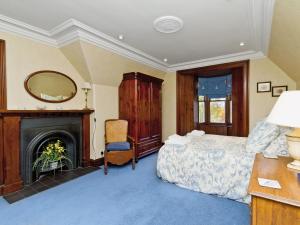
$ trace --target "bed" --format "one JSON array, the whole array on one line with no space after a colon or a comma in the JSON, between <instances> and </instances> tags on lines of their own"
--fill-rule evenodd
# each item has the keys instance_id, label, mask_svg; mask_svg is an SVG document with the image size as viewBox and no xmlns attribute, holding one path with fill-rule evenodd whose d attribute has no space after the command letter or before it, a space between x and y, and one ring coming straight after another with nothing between
<instances>
[{"instance_id":1,"label":"bed","mask_svg":"<svg viewBox=\"0 0 300 225\"><path fill-rule=\"evenodd\" d=\"M250 203L250 198L247 193L247 189L251 174L253 164L256 153L266 151L272 142L276 142L279 137L282 137L285 131L281 131L278 126L264 123L264 124L257 125L249 136L249 138L241 137L236 137L216 135L210 135L206 134L200 137L191 137L190 143L184 146L180 145L165 144L159 151L157 163L157 175L165 181L173 183L181 187L200 192L209 194L213 194L245 203ZM278 149L274 149L274 144L272 150L280 151ZM287 148L285 145L280 148Z\"/></svg>"}]
</instances>

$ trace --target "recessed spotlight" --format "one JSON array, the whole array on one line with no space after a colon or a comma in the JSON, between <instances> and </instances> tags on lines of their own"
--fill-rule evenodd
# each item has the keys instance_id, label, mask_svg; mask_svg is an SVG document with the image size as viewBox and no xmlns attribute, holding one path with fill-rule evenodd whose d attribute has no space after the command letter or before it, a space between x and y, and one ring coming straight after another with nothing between
<instances>
[{"instance_id":1,"label":"recessed spotlight","mask_svg":"<svg viewBox=\"0 0 300 225\"><path fill-rule=\"evenodd\" d=\"M166 58L164 58L163 61L166 62L169 60Z\"/></svg>"},{"instance_id":2,"label":"recessed spotlight","mask_svg":"<svg viewBox=\"0 0 300 225\"><path fill-rule=\"evenodd\" d=\"M121 33L118 37L119 40L123 40L124 38L124 37Z\"/></svg>"},{"instance_id":3,"label":"recessed spotlight","mask_svg":"<svg viewBox=\"0 0 300 225\"><path fill-rule=\"evenodd\" d=\"M240 42L240 46L245 46L245 43L244 42Z\"/></svg>"}]
</instances>

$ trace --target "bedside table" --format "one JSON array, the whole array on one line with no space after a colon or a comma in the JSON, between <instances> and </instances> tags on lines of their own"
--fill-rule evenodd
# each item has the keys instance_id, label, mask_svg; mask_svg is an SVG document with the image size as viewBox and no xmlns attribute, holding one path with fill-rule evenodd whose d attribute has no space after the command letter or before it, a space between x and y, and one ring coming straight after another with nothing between
<instances>
[{"instance_id":1,"label":"bedside table","mask_svg":"<svg viewBox=\"0 0 300 225\"><path fill-rule=\"evenodd\" d=\"M251 177L248 189L248 193L250 194L252 199L251 206L252 225L300 225L300 180L298 180L298 175L299 171L288 169L286 165L294 159L280 156L278 159L270 159L266 158L261 154L256 154ZM257 177L280 181L281 189L276 189L260 186Z\"/></svg>"}]
</instances>

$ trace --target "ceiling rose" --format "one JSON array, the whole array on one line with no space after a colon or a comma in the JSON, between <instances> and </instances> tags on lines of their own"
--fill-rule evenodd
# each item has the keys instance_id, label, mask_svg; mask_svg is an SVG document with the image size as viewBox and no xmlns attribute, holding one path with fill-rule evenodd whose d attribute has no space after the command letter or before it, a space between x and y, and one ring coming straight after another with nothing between
<instances>
[{"instance_id":1,"label":"ceiling rose","mask_svg":"<svg viewBox=\"0 0 300 225\"><path fill-rule=\"evenodd\" d=\"M153 23L155 29L159 32L168 34L177 32L182 29L183 25L183 21L179 18L174 16L164 16L157 18Z\"/></svg>"}]
</instances>

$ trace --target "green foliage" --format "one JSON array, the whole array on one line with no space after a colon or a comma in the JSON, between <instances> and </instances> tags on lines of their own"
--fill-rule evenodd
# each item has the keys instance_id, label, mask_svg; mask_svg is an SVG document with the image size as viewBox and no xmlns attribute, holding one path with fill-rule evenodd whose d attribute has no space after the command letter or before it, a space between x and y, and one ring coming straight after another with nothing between
<instances>
[{"instance_id":1,"label":"green foliage","mask_svg":"<svg viewBox=\"0 0 300 225\"><path fill-rule=\"evenodd\" d=\"M42 170L50 166L50 163L54 162L58 162L62 163L62 161L66 161L64 160L71 162L71 160L64 154L66 154L64 146L62 145L62 141L58 140L55 142L50 142L45 146L43 147L43 151L41 155L36 159L33 165L33 169L36 170L37 168L41 168Z\"/></svg>"},{"instance_id":2,"label":"green foliage","mask_svg":"<svg viewBox=\"0 0 300 225\"><path fill-rule=\"evenodd\" d=\"M217 101L215 102L211 102L210 114L211 118L211 122L224 123L225 121L225 102Z\"/></svg>"}]
</instances>

